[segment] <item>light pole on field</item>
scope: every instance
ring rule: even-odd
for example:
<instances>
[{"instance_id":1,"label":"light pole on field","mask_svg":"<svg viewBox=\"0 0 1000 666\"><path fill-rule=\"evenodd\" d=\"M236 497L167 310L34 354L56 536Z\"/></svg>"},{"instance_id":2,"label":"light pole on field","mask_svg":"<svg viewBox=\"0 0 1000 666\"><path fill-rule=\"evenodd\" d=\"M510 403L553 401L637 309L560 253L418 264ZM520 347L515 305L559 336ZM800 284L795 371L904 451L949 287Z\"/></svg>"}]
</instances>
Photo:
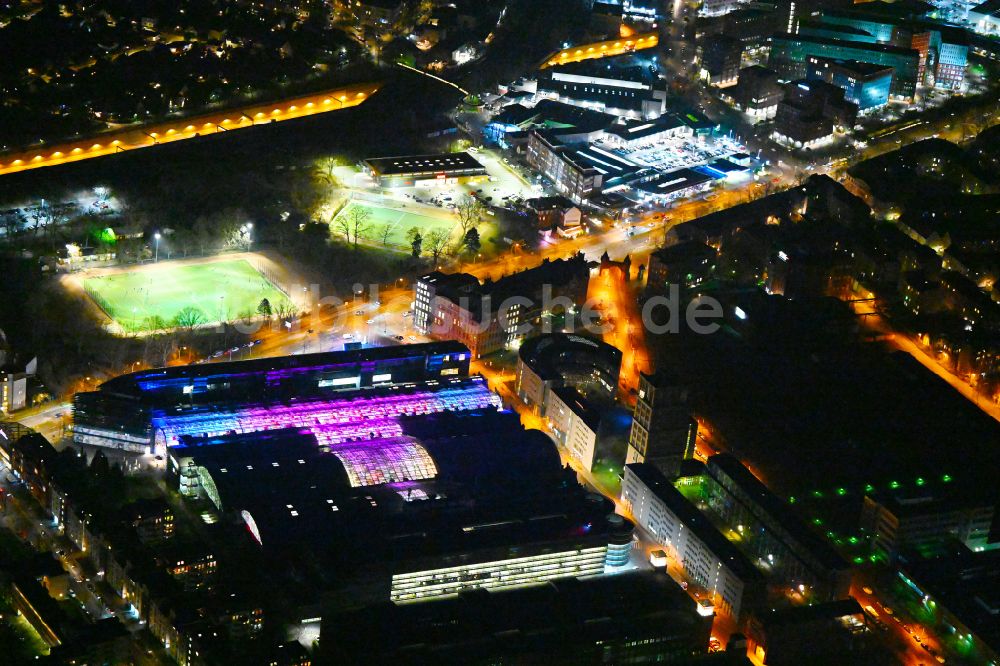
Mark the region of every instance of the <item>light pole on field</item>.
<instances>
[{"instance_id":1,"label":"light pole on field","mask_svg":"<svg viewBox=\"0 0 1000 666\"><path fill-rule=\"evenodd\" d=\"M159 244L161 237L161 233L157 231L154 235L154 241L155 251L154 262L158 262L158 250Z\"/></svg>"}]
</instances>

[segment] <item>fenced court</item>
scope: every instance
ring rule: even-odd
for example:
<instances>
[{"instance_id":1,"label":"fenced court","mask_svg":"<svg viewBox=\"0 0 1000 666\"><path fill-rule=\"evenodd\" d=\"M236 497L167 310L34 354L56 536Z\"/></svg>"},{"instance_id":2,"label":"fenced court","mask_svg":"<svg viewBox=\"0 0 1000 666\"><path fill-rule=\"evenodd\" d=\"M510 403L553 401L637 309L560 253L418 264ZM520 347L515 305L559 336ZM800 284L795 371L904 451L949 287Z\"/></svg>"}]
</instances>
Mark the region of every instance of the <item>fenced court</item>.
<instances>
[{"instance_id":1,"label":"fenced court","mask_svg":"<svg viewBox=\"0 0 1000 666\"><path fill-rule=\"evenodd\" d=\"M452 243L458 239L458 225L455 220L382 206L366 202L350 201L334 218L333 227L334 233L343 233L338 224L342 220L349 220L352 210L356 208L368 209L370 216L366 223L368 230L361 233L361 238L371 243L381 245L383 241L382 232L384 225L390 226L387 242L389 246L409 247L410 243L406 235L410 228L417 227L425 238L432 230L441 230L448 234Z\"/></svg>"},{"instance_id":2,"label":"fenced court","mask_svg":"<svg viewBox=\"0 0 1000 666\"><path fill-rule=\"evenodd\" d=\"M168 265L153 264L103 276L88 278L83 281L83 290L123 331L140 332L233 320L248 315L256 315L261 301L266 298L273 310L290 304L289 296L271 279L245 259L231 259L193 264Z\"/></svg>"}]
</instances>

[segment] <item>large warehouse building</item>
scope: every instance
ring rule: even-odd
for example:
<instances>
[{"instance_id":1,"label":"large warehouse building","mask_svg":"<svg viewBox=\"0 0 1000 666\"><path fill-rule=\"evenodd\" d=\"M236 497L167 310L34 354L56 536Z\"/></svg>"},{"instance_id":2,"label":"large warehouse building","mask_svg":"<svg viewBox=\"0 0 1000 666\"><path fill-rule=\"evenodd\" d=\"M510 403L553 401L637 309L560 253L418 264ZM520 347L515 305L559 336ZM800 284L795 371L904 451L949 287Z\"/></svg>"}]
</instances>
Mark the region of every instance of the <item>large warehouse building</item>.
<instances>
[{"instance_id":1,"label":"large warehouse building","mask_svg":"<svg viewBox=\"0 0 1000 666\"><path fill-rule=\"evenodd\" d=\"M453 184L488 179L485 167L481 164L468 152L458 152L433 155L403 156L365 159L362 164L365 171L379 186L387 188Z\"/></svg>"}]
</instances>

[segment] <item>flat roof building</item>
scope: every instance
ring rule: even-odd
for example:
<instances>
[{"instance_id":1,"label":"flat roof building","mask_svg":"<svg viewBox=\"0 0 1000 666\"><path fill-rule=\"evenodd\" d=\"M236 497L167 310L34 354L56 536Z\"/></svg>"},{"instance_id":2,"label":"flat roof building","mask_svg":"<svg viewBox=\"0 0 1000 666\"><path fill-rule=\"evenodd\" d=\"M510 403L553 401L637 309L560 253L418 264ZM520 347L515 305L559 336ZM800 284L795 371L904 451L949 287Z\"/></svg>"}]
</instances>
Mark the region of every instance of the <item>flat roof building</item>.
<instances>
[{"instance_id":1,"label":"flat roof building","mask_svg":"<svg viewBox=\"0 0 1000 666\"><path fill-rule=\"evenodd\" d=\"M382 187L423 186L437 184L450 184L473 181L487 178L486 168L469 153L463 152L428 155L403 156L365 159L362 164L366 172Z\"/></svg>"},{"instance_id":2,"label":"flat roof building","mask_svg":"<svg viewBox=\"0 0 1000 666\"><path fill-rule=\"evenodd\" d=\"M888 66L894 70L890 94L896 99L911 100L915 97L921 59L919 51L880 43L870 44L843 41L824 37L814 37L785 33L779 33L772 38L772 47L767 66L787 81L804 78L808 70L808 57L815 56L858 61Z\"/></svg>"},{"instance_id":3,"label":"flat roof building","mask_svg":"<svg viewBox=\"0 0 1000 666\"><path fill-rule=\"evenodd\" d=\"M324 401L341 396L342 392L398 384L417 384L444 378L467 378L471 354L466 346L450 341L397 346L152 369L119 376L102 384L98 390L74 395L74 441L79 444L118 449L130 453L143 453L155 446L162 448L172 445L173 434L218 433L255 424L269 430L268 419L297 418L290 406L270 412L268 407L295 398L322 412Z\"/></svg>"},{"instance_id":4,"label":"flat roof building","mask_svg":"<svg viewBox=\"0 0 1000 666\"><path fill-rule=\"evenodd\" d=\"M699 615L692 600L667 577L649 572L633 572L609 578L553 581L544 586L506 591L476 590L445 600L422 604L379 604L324 618L320 655L325 663L424 664L483 664L511 660L517 663L633 663L658 661L683 662L707 650L712 618Z\"/></svg>"},{"instance_id":5,"label":"flat roof building","mask_svg":"<svg viewBox=\"0 0 1000 666\"><path fill-rule=\"evenodd\" d=\"M805 584L818 598L839 599L847 594L852 575L848 563L826 542L807 527L786 502L776 496L736 458L729 454L723 453L710 457L706 466L707 474L716 484L710 484L710 503L728 524L742 524L759 537L754 540L754 556L769 566L774 575L792 585Z\"/></svg>"},{"instance_id":6,"label":"flat roof building","mask_svg":"<svg viewBox=\"0 0 1000 666\"><path fill-rule=\"evenodd\" d=\"M612 398L617 392L622 356L621 351L602 341L579 335L560 333L548 333L524 340L518 351L518 360L515 372L516 380L515 391L525 404L540 414L545 413L550 400L550 392L556 387L571 386L584 392Z\"/></svg>"},{"instance_id":7,"label":"flat roof building","mask_svg":"<svg viewBox=\"0 0 1000 666\"><path fill-rule=\"evenodd\" d=\"M415 289L414 324L417 329L438 340L457 340L468 347L473 357L477 358L507 348L514 348L527 336L536 332L542 315L562 313L585 300L590 277L589 267L583 255L579 254L568 259L544 260L539 266L512 274L495 281L487 280L482 283L475 277L465 273L447 274L436 271L418 278Z\"/></svg>"},{"instance_id":8,"label":"flat roof building","mask_svg":"<svg viewBox=\"0 0 1000 666\"><path fill-rule=\"evenodd\" d=\"M763 598L765 578L744 555L654 466L643 463L626 463L622 485L622 502L636 520L637 524L648 532L657 542L671 550L688 577L708 591L717 608L721 608L737 622Z\"/></svg>"}]
</instances>

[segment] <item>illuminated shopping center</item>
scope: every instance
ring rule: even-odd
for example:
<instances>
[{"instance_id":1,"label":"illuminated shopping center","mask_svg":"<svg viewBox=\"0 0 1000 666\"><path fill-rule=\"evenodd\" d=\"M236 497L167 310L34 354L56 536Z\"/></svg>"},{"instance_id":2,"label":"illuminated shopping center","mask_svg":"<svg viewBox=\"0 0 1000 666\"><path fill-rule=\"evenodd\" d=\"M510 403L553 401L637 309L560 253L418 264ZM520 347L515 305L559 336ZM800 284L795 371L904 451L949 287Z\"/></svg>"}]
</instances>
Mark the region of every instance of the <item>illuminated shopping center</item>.
<instances>
[{"instance_id":1,"label":"illuminated shopping center","mask_svg":"<svg viewBox=\"0 0 1000 666\"><path fill-rule=\"evenodd\" d=\"M557 578L599 575L628 563L632 542L632 524L614 514L610 501L586 492L570 469L563 467L553 442L541 431L524 429L515 413L506 411L482 377L469 374L469 350L457 342L435 343L152 370L120 377L76 398L74 407L76 443L142 454L153 451L166 457L168 481L215 525L231 531L266 562L269 570L294 570L311 578L319 595L351 579L352 593L365 601L417 601L477 588L501 589L543 583Z\"/></svg>"},{"instance_id":2,"label":"illuminated shopping center","mask_svg":"<svg viewBox=\"0 0 1000 666\"><path fill-rule=\"evenodd\" d=\"M345 441L373 430L381 434L399 433L391 421L395 416L500 405L480 378L469 378L469 350L455 342L434 343L163 368L127 374L104 383L97 391L77 394L74 400L74 443L115 449L138 454L150 452L154 447L161 456L167 447L178 444L178 436L257 432L304 425L313 428L321 441Z\"/></svg>"}]
</instances>

